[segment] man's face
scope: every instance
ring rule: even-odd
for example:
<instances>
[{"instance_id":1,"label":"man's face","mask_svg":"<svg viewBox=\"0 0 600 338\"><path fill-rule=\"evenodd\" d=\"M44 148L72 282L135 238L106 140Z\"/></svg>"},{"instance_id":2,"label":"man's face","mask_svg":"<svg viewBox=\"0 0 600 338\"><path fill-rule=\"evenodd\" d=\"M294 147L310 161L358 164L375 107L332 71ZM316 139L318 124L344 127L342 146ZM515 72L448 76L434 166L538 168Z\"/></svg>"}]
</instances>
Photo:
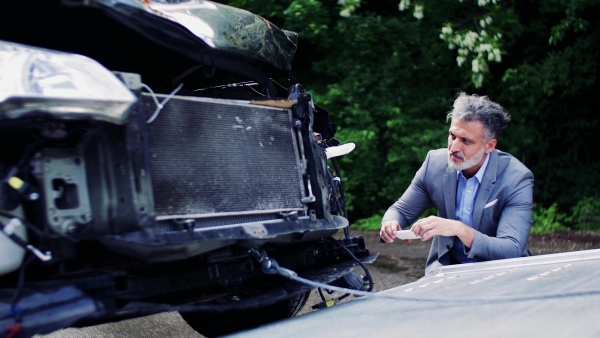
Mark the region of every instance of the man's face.
<instances>
[{"instance_id":1,"label":"man's face","mask_svg":"<svg viewBox=\"0 0 600 338\"><path fill-rule=\"evenodd\" d=\"M476 173L483 163L485 159L484 155L494 150L497 142L495 138L486 142L484 140L484 128L482 123L478 121L467 122L463 121L456 121L453 119L450 127L448 141L448 147L449 151L448 164L451 169L463 172L465 176L470 177Z\"/></svg>"}]
</instances>

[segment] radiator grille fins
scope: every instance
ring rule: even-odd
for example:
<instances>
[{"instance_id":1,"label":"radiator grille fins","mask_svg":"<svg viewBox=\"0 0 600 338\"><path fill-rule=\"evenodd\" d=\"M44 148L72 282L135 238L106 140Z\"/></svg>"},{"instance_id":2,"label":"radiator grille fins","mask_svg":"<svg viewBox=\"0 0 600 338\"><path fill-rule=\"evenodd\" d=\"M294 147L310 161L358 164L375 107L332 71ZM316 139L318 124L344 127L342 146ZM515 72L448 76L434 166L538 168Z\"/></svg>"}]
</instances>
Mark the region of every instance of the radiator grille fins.
<instances>
[{"instance_id":1,"label":"radiator grille fins","mask_svg":"<svg viewBox=\"0 0 600 338\"><path fill-rule=\"evenodd\" d=\"M202 101L183 97L175 97L166 104L158 117L149 125L150 165L157 216L181 216L202 214L208 216L242 213L252 211L303 209L301 179L298 169L299 162L288 110L277 110L246 104L228 104L221 100ZM151 113L155 106L150 96L144 96L144 102Z\"/></svg>"}]
</instances>

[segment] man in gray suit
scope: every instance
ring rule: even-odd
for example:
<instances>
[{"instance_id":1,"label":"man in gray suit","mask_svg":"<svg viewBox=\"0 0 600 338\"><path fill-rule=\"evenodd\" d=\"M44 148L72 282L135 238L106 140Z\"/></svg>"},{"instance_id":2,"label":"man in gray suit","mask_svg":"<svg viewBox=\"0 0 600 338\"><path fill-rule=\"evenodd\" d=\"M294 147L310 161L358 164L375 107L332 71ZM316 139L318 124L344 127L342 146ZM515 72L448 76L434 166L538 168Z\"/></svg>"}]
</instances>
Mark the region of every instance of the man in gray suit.
<instances>
[{"instance_id":1,"label":"man in gray suit","mask_svg":"<svg viewBox=\"0 0 600 338\"><path fill-rule=\"evenodd\" d=\"M498 138L510 120L510 116L502 107L485 96L470 95L460 93L454 103L453 110L447 115L451 121L447 149L431 150L407 190L384 214L380 234L381 240L391 244L396 237L396 232L406 228L420 216L432 202L438 211L438 215L421 219L414 223L410 230L424 241L433 239L425 270L426 275L436 273L438 266L519 257L529 255L527 242L532 220L533 194L533 173L512 155L496 149Z\"/></svg>"}]
</instances>

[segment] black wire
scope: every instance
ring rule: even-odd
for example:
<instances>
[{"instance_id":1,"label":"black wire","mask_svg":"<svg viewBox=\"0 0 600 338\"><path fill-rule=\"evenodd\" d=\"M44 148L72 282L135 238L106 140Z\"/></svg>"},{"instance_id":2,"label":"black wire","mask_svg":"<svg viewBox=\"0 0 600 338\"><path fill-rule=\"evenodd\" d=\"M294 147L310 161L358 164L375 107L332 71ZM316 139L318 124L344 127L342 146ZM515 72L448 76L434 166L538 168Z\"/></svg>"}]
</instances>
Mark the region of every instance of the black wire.
<instances>
[{"instance_id":1,"label":"black wire","mask_svg":"<svg viewBox=\"0 0 600 338\"><path fill-rule=\"evenodd\" d=\"M58 146L63 142L68 141L73 137L90 131L86 129L81 127L76 127L69 131L64 138L58 140L52 139L39 139L34 141L30 144L21 152L22 154L16 164L14 168L15 171L9 171L8 175L12 175L16 176L20 175L25 180L31 178L28 171L24 170L27 163L28 163L35 151L37 151L43 147Z\"/></svg>"},{"instance_id":2,"label":"black wire","mask_svg":"<svg viewBox=\"0 0 600 338\"><path fill-rule=\"evenodd\" d=\"M323 301L325 302L326 300L322 292L322 289L320 288L318 288L318 292L322 300Z\"/></svg>"},{"instance_id":3,"label":"black wire","mask_svg":"<svg viewBox=\"0 0 600 338\"><path fill-rule=\"evenodd\" d=\"M26 258L25 262L22 263L20 267L17 285L17 287L13 296L11 299L11 307L15 307L19 300L23 289L25 278L25 270L26 266L30 264L35 258L33 255L27 254L27 258Z\"/></svg>"},{"instance_id":4,"label":"black wire","mask_svg":"<svg viewBox=\"0 0 600 338\"><path fill-rule=\"evenodd\" d=\"M336 171L336 175L341 178L341 174L338 162L337 161L335 158L331 158L332 161L334 165L334 167ZM341 197L343 197L345 196L343 187L342 182L340 179L340 193Z\"/></svg>"},{"instance_id":5,"label":"black wire","mask_svg":"<svg viewBox=\"0 0 600 338\"><path fill-rule=\"evenodd\" d=\"M368 277L369 282L369 286L368 290L365 291L370 292L373 290L373 281L372 277L370 273L364 264L347 248L336 241L332 241L337 245L343 249L361 266L365 272L367 279Z\"/></svg>"},{"instance_id":6,"label":"black wire","mask_svg":"<svg viewBox=\"0 0 600 338\"><path fill-rule=\"evenodd\" d=\"M336 202L337 205L339 210L340 210L345 218L347 218L346 214L346 210L344 207L343 209L339 199L337 199ZM342 230L344 230L344 234L346 238L346 239L350 239L351 236L350 231L350 225L349 225Z\"/></svg>"},{"instance_id":7,"label":"black wire","mask_svg":"<svg viewBox=\"0 0 600 338\"><path fill-rule=\"evenodd\" d=\"M340 199L338 199L336 201L338 208L342 213L343 214L341 215L348 219L346 207L342 208L340 201L340 200L345 198L345 196L342 179L341 178L341 173L338 162L335 158L331 158L333 165L334 165L335 173L340 180L339 181L339 187ZM349 224L348 226L344 228L344 234L347 239L351 238Z\"/></svg>"},{"instance_id":8,"label":"black wire","mask_svg":"<svg viewBox=\"0 0 600 338\"><path fill-rule=\"evenodd\" d=\"M345 298L346 298L351 295L351 293L347 293L337 298L338 301L343 300Z\"/></svg>"},{"instance_id":9,"label":"black wire","mask_svg":"<svg viewBox=\"0 0 600 338\"><path fill-rule=\"evenodd\" d=\"M23 168L26 163L30 158L32 153L36 150L36 148L45 143L50 142L47 140L38 140L30 144L23 150L22 154L23 154L15 166L18 172L20 172Z\"/></svg>"},{"instance_id":10,"label":"black wire","mask_svg":"<svg viewBox=\"0 0 600 338\"><path fill-rule=\"evenodd\" d=\"M72 130L68 131L64 138L56 140L54 139L39 139L28 145L22 152L23 155L21 157L18 161L15 167L19 172L23 170L23 168L34 152L38 150L42 146L51 146L60 145L61 142L69 141L72 137L88 132L88 130L84 128L75 126Z\"/></svg>"}]
</instances>

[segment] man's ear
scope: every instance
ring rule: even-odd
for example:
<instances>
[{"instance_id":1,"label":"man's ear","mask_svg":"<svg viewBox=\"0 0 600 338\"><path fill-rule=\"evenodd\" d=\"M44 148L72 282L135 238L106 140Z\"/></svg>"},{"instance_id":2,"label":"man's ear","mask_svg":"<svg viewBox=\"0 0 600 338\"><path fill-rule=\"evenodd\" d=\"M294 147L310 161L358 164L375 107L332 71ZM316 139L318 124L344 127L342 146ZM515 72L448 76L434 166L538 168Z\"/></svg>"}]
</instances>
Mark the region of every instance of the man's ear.
<instances>
[{"instance_id":1,"label":"man's ear","mask_svg":"<svg viewBox=\"0 0 600 338\"><path fill-rule=\"evenodd\" d=\"M488 153L492 152L495 148L497 144L497 139L491 139L485 143L485 152Z\"/></svg>"}]
</instances>

